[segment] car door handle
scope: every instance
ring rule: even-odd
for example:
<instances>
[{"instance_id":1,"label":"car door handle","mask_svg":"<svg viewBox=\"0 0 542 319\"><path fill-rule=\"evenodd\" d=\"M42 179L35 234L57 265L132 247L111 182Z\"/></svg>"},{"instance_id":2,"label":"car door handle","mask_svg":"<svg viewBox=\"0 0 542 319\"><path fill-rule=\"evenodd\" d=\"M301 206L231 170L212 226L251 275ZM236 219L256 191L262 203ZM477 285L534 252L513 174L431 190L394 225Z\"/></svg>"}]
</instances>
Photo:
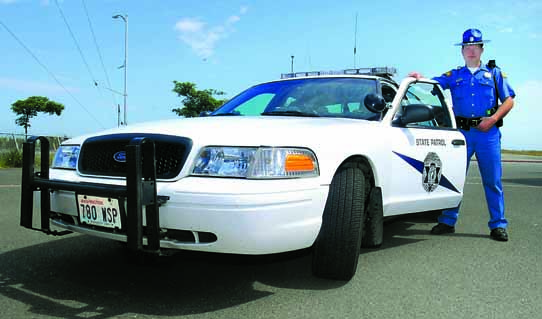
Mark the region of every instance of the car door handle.
<instances>
[{"instance_id":1,"label":"car door handle","mask_svg":"<svg viewBox=\"0 0 542 319\"><path fill-rule=\"evenodd\" d=\"M465 141L463 140L457 139L452 141L452 145L465 145Z\"/></svg>"}]
</instances>

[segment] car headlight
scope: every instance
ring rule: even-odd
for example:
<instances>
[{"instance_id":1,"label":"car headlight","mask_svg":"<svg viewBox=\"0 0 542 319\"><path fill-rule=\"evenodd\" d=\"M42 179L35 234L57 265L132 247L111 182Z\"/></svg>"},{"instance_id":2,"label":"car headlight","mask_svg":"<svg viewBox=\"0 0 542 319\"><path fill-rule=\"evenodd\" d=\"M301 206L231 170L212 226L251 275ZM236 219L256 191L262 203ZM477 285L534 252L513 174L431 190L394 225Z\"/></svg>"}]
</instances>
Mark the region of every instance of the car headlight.
<instances>
[{"instance_id":1,"label":"car headlight","mask_svg":"<svg viewBox=\"0 0 542 319\"><path fill-rule=\"evenodd\" d=\"M56 153L54 158L52 167L54 168L71 169L75 170L77 166L77 162L79 154L80 149L80 145L64 145L59 147Z\"/></svg>"},{"instance_id":2,"label":"car headlight","mask_svg":"<svg viewBox=\"0 0 542 319\"><path fill-rule=\"evenodd\" d=\"M296 178L301 177L313 177L319 175L319 171L316 157L312 151L301 148L279 147L206 147L202 149L197 158L191 175L202 176L227 177L233 177L255 179Z\"/></svg>"}]
</instances>

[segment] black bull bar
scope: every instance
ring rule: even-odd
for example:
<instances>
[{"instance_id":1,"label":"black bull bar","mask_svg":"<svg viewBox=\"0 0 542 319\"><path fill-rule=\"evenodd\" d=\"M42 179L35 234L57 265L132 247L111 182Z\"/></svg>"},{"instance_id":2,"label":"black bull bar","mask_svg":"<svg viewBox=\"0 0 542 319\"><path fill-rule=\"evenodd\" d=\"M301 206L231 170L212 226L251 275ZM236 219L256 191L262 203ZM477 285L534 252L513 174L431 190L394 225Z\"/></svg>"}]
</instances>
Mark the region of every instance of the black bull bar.
<instances>
[{"instance_id":1,"label":"black bull bar","mask_svg":"<svg viewBox=\"0 0 542 319\"><path fill-rule=\"evenodd\" d=\"M37 137L30 137L23 145L23 161L21 189L21 206L20 225L26 228L43 232L47 234L59 236L71 233L70 231L55 231L50 228L51 203L50 194L58 190L71 191L92 196L114 197L119 199L119 205L122 212L126 202L126 224L122 226L126 233L128 249L135 251L160 252L159 203L166 198L157 198L156 181L155 146L151 139L144 137L134 137L126 147L126 162L127 166L126 179L126 185L113 185L94 183L61 181L49 179L49 142L46 137L41 136ZM40 209L41 228L33 227L33 206L34 191L39 191L41 196ZM38 140L40 141L41 154L40 171L34 173L35 157L35 147ZM147 241L147 245L143 246L143 206L145 206L145 215L146 219L145 234Z\"/></svg>"}]
</instances>

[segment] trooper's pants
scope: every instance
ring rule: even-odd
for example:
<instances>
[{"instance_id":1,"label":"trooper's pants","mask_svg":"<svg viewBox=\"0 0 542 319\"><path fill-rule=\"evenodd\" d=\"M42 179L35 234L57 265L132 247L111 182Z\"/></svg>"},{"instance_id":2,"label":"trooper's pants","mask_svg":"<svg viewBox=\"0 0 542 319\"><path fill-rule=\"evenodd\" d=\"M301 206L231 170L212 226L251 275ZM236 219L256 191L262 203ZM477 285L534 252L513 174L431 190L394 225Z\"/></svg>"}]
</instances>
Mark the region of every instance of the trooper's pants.
<instances>
[{"instance_id":1,"label":"trooper's pants","mask_svg":"<svg viewBox=\"0 0 542 319\"><path fill-rule=\"evenodd\" d=\"M485 193L487 205L490 216L488 227L492 229L500 227L506 228L508 223L504 215L504 198L501 178L502 176L501 153L501 134L499 128L494 126L489 131L485 133L473 128L468 131L461 130L466 139L467 147L467 171L469 166L470 160L473 154L476 156ZM443 223L452 226L456 224L459 212L459 206L453 209L444 210L438 219L439 223Z\"/></svg>"}]
</instances>

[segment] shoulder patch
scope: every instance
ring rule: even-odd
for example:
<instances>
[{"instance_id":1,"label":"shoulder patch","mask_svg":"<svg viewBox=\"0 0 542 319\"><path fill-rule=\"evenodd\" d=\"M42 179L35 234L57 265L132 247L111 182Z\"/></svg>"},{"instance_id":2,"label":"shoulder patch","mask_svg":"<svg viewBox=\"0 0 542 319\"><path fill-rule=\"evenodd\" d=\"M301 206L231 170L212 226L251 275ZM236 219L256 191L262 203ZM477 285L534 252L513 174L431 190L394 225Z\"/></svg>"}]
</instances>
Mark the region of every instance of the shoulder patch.
<instances>
[{"instance_id":1,"label":"shoulder patch","mask_svg":"<svg viewBox=\"0 0 542 319\"><path fill-rule=\"evenodd\" d=\"M450 77L452 73L453 72L449 71L443 74L446 75L444 76Z\"/></svg>"},{"instance_id":2,"label":"shoulder patch","mask_svg":"<svg viewBox=\"0 0 542 319\"><path fill-rule=\"evenodd\" d=\"M507 74L506 73L501 71L501 74L503 78L507 78Z\"/></svg>"}]
</instances>

